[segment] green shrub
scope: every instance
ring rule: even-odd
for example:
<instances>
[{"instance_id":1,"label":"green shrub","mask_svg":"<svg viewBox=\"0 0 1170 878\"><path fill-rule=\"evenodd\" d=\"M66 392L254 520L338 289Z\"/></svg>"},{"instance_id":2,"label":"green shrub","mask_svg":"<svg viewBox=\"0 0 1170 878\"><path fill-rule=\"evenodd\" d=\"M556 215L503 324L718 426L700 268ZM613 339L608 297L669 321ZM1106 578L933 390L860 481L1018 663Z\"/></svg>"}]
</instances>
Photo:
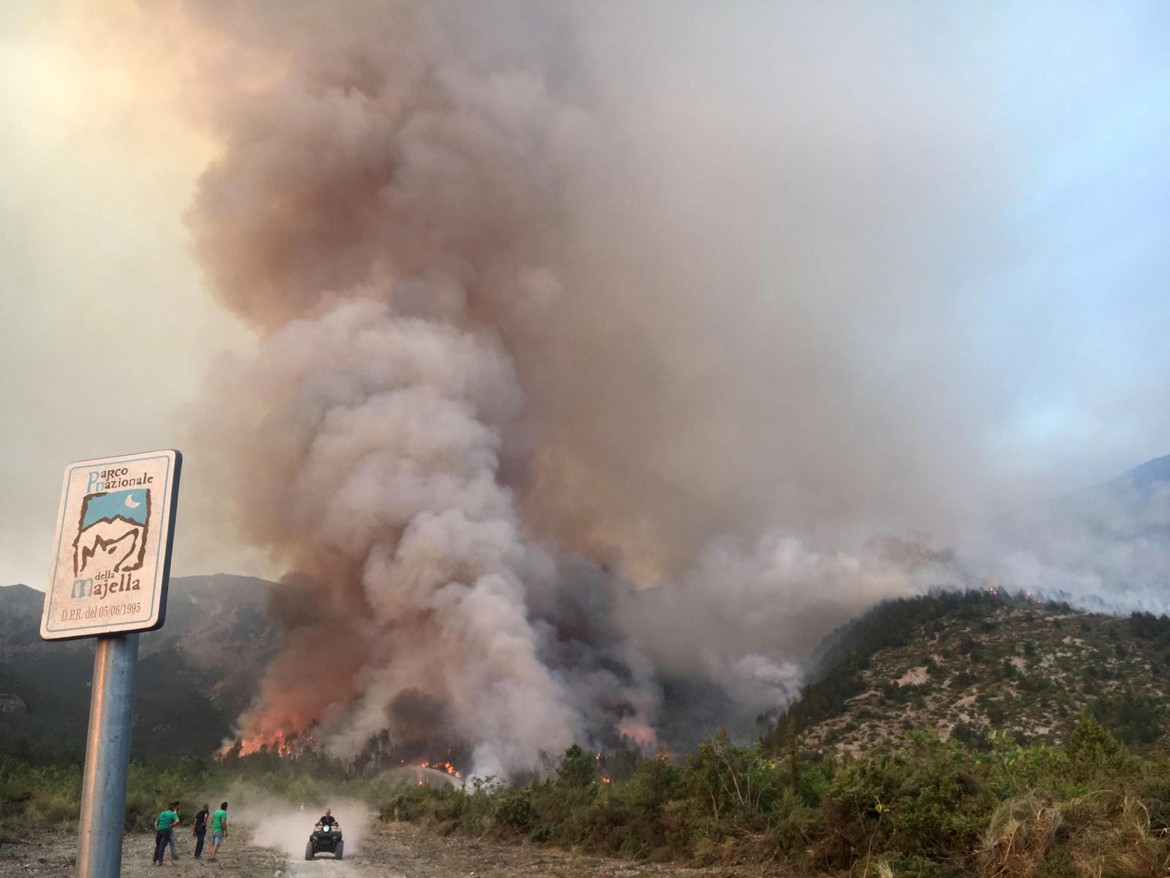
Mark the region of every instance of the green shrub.
<instances>
[{"instance_id":1,"label":"green shrub","mask_svg":"<svg viewBox=\"0 0 1170 878\"><path fill-rule=\"evenodd\" d=\"M513 832L526 833L530 832L539 820L540 815L527 794L523 791L513 791L500 800L495 816L499 825L505 829Z\"/></svg>"},{"instance_id":2,"label":"green shrub","mask_svg":"<svg viewBox=\"0 0 1170 878\"><path fill-rule=\"evenodd\" d=\"M927 860L951 868L961 868L973 851L994 803L969 770L967 760L957 742L944 741L933 735L915 735L907 749L879 752L846 765L825 791L820 814L828 828L819 841L817 856L822 866L835 869L849 869L876 856L896 855Z\"/></svg>"}]
</instances>

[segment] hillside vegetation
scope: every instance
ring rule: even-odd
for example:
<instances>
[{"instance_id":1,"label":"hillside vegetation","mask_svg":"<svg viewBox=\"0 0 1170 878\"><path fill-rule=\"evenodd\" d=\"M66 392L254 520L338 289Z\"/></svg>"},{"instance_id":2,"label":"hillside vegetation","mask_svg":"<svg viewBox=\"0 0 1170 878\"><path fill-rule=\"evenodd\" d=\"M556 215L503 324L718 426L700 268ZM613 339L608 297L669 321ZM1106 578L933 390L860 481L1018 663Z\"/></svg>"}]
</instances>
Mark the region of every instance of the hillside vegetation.
<instances>
[{"instance_id":1,"label":"hillside vegetation","mask_svg":"<svg viewBox=\"0 0 1170 878\"><path fill-rule=\"evenodd\" d=\"M641 860L677 860L695 863L757 863L761 874L883 876L1016 876L1161 878L1170 862L1170 761L1136 757L1085 713L1060 746L1016 743L996 732L979 753L929 733L914 734L903 745L882 744L858 756L805 750L794 737L783 752L772 752L760 743L739 748L717 733L681 762L626 751L602 756L571 746L548 777L510 785L491 778L479 779L464 789L389 783L384 776L366 780L312 753L293 760L266 753L204 765L187 759L171 767L136 764L131 769L127 827L142 830L164 802L176 797L189 806L242 781L292 800L324 800L326 795L366 798L386 821L415 821L438 831L556 846ZM0 844L28 830L76 820L79 770L75 765L0 757Z\"/></svg>"},{"instance_id":2,"label":"hillside vegetation","mask_svg":"<svg viewBox=\"0 0 1170 878\"><path fill-rule=\"evenodd\" d=\"M829 637L820 651L820 675L755 744L739 747L719 732L680 762L622 752L600 758L574 748L566 754L555 776L513 787L491 782L478 784L470 795L421 787L403 790L390 804L388 816L421 820L447 831L500 834L638 858L680 858L700 862L752 860L808 874L895 875L1053 876L1163 878L1170 867L1170 763L1165 755L1167 716L1164 681L1170 666L1170 619L1142 614L1119 618L1077 612L1066 606L988 592L939 594L882 605Z\"/></svg>"},{"instance_id":3,"label":"hillside vegetation","mask_svg":"<svg viewBox=\"0 0 1170 878\"><path fill-rule=\"evenodd\" d=\"M829 638L823 648L818 678L778 720L764 739L775 748L793 731L810 747L859 753L882 742L904 743L913 732L931 731L978 749L984 747L992 730L1022 742L1059 743L1068 735L1082 711L1088 711L1122 742L1141 754L1166 741L1168 727L1167 688L1170 684L1170 619L1139 613L1123 618L1074 611L1066 604L1044 603L994 592L943 593L881 605Z\"/></svg>"},{"instance_id":4,"label":"hillside vegetation","mask_svg":"<svg viewBox=\"0 0 1170 878\"><path fill-rule=\"evenodd\" d=\"M1137 758L1085 713L1060 746L1021 745L996 732L978 754L928 732L911 735L903 745L882 744L858 756L804 750L795 739L784 753L771 752L760 744L738 748L721 735L713 736L680 765L661 758L598 759L577 748L569 749L553 777L514 787L483 781L469 791L405 787L383 807L384 818L420 820L440 830L516 838L635 858L771 864L777 873L942 876L1130 876L1163 877L1170 862L1169 813L1170 763Z\"/></svg>"},{"instance_id":5,"label":"hillside vegetation","mask_svg":"<svg viewBox=\"0 0 1170 878\"><path fill-rule=\"evenodd\" d=\"M280 632L264 615L271 584L251 577L222 576L177 578L170 585L166 626L140 635L132 748L135 756L203 757L215 751L231 733L235 719L250 704L258 688L258 673L275 652ZM94 639L46 642L38 636L44 594L20 585L0 588L0 752L51 757L80 756L87 728L94 655Z\"/></svg>"}]
</instances>

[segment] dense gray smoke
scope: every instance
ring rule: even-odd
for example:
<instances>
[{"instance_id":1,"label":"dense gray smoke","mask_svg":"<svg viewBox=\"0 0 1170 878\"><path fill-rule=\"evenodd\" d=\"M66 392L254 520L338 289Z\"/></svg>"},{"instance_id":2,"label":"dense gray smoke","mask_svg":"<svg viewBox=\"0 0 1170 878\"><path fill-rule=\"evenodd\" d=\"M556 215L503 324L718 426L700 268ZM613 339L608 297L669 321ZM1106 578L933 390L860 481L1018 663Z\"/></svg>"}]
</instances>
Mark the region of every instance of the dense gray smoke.
<instances>
[{"instance_id":1,"label":"dense gray smoke","mask_svg":"<svg viewBox=\"0 0 1170 878\"><path fill-rule=\"evenodd\" d=\"M307 577L280 593L278 610L288 629L288 647L267 673L259 707L246 724L245 735L312 731L334 752L353 754L387 726L404 746L428 741L435 748L473 743L476 770L499 774L529 768L542 749L555 753L577 740L594 740L605 731L597 718L646 724L655 697L639 657L589 617L608 618L606 611L563 614L561 603L603 601L604 594L557 596L557 589L604 587L557 569L552 560L524 540L510 491L497 481L501 430L516 416L520 398L512 368L491 340L439 322L396 316L390 306L366 299L341 301L315 320L293 321L265 340L256 359L231 371L249 392L224 389L223 423L232 425L240 508L253 536L277 548Z\"/></svg>"},{"instance_id":2,"label":"dense gray smoke","mask_svg":"<svg viewBox=\"0 0 1170 878\"><path fill-rule=\"evenodd\" d=\"M657 695L648 664L610 620L610 581L583 559L556 561L526 534L516 496L536 478L528 463L556 423L526 401L541 392L518 381L517 366L532 367L521 354L542 352L549 315L566 291L557 262L566 235L563 182L591 134L588 120L563 97L551 95L548 71L516 60L486 39L467 44L468 22L450 30L449 9L423 13L358 3L350 19L308 6L273 25L244 11L228 20L282 71L269 87L215 98L226 152L204 175L190 221L213 284L226 303L265 332L255 355L223 367L213 396L222 400L214 430L224 438L240 525L247 537L271 548L300 571L299 587L286 589L288 646L266 676L259 703L242 725L246 745L308 731L332 751L351 755L385 729L400 748L469 746L475 772L505 774L532 769L574 741L597 743L624 735L648 744Z\"/></svg>"},{"instance_id":3,"label":"dense gray smoke","mask_svg":"<svg viewBox=\"0 0 1170 878\"><path fill-rule=\"evenodd\" d=\"M289 633L241 734L250 741L306 732L338 753L353 753L384 730L405 747L471 746L476 772L530 770L572 741L600 743L620 735L649 744L662 707L656 672L713 681L751 709L783 704L800 687L799 659L826 632L876 601L941 584L970 585L1009 573L937 550L965 532L993 533L994 496L1011 502L1028 487L1019 469L998 462L1016 374L1008 357L989 368L974 329L995 318L980 281L1017 242L989 217L1017 185L1023 159L992 103L971 99L990 83L979 67L924 72L902 45L897 14L819 4L754 23L749 5L351 2L190 4L181 25L197 62L190 103L220 147L188 216L199 254L218 298L258 330L258 349L219 367L209 389L203 448L218 448L239 534L297 571L275 609Z\"/></svg>"}]
</instances>

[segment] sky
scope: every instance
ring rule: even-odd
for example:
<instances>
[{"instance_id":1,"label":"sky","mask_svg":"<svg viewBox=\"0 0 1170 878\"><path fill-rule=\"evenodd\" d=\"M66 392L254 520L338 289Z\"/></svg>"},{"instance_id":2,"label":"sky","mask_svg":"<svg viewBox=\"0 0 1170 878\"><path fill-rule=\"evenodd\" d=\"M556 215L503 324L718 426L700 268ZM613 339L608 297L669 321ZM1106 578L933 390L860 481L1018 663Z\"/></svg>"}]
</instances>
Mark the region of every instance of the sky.
<instances>
[{"instance_id":1,"label":"sky","mask_svg":"<svg viewBox=\"0 0 1170 878\"><path fill-rule=\"evenodd\" d=\"M750 411L732 445L739 459L763 462L776 447L791 463L759 467L763 485L800 484L789 503L757 498L738 463L711 465L696 495L710 508L724 491L751 497L713 525L730 531L767 517L813 533L828 518L834 535L850 530L837 509L868 532L887 520L910 530L950 513L928 493L1021 499L1060 495L1170 451L1170 247L1170 166L1163 160L1170 133L1170 12L1160 3L763 4L744 1L725 4L593 4L580 17L577 63L591 75L565 74L607 127L601 174L611 171L656 217L663 265L642 253L592 277L613 291L676 282L683 297L715 294L689 312L707 335L690 367L716 424ZM245 356L270 327L248 326L210 290L189 219L200 176L222 147L206 121L202 94L185 99L186 56L161 56L172 35L160 24L159 57L122 58L117 30L127 22L149 36L154 23L131 5L17 1L0 8L0 397L4 406L0 468L0 582L44 586L63 469L70 461L170 446L187 454L173 573L279 573L282 563L216 529L219 451L206 437L216 418L206 379L228 355ZM799 382L832 404L809 405L812 438L797 442L783 433L792 413L755 404L754 392L776 380ZM635 228L638 204L618 203L616 187L604 185L575 197L615 200L583 210L585 234L611 255L616 243L589 220L612 215L618 228ZM825 515L801 515L818 483L803 471L842 485ZM871 425L879 455L872 465L855 465L856 439ZM681 361L689 343L666 337L655 361L663 370ZM605 528L595 520L564 538L587 549ZM691 541L709 520L690 519L662 540ZM655 306L627 314L633 332L670 308ZM615 487L612 501L588 510L596 520L625 496ZM729 440L695 434L699 452Z\"/></svg>"},{"instance_id":2,"label":"sky","mask_svg":"<svg viewBox=\"0 0 1170 878\"><path fill-rule=\"evenodd\" d=\"M211 303L202 286L182 218L198 174L210 155L209 144L173 110L114 67L98 68L77 27L74 3L16 2L0 8L0 101L5 119L0 138L0 288L4 317L0 338L0 396L6 408L0 481L4 484L1 582L45 588L62 477L67 462L183 445L192 404L209 362L225 349L248 342L248 333ZM236 567L229 553L206 557L181 539L175 566L178 573L203 573ZM200 460L194 459L189 470L196 475L184 490L184 506L198 499Z\"/></svg>"}]
</instances>

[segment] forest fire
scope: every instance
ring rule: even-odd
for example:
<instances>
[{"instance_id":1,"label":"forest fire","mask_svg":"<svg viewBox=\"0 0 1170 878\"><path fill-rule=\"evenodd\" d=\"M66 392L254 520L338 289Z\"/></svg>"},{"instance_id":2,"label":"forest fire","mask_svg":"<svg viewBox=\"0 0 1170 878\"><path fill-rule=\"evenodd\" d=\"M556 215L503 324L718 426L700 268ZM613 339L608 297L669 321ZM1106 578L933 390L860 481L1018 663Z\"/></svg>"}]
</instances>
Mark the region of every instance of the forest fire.
<instances>
[{"instance_id":1,"label":"forest fire","mask_svg":"<svg viewBox=\"0 0 1170 878\"><path fill-rule=\"evenodd\" d=\"M420 768L439 770L457 779L462 779L462 775L449 760L441 763L433 763L424 761L420 764Z\"/></svg>"},{"instance_id":2,"label":"forest fire","mask_svg":"<svg viewBox=\"0 0 1170 878\"><path fill-rule=\"evenodd\" d=\"M218 754L222 758L235 754L238 758L265 752L276 755L282 758L295 758L314 745L314 738L308 733L288 733L278 730L273 732L244 735L233 741L225 742Z\"/></svg>"},{"instance_id":3,"label":"forest fire","mask_svg":"<svg viewBox=\"0 0 1170 878\"><path fill-rule=\"evenodd\" d=\"M655 730L648 725L630 717L625 717L616 726L616 731L624 738L632 742L643 750L652 749L658 745L658 739Z\"/></svg>"},{"instance_id":4,"label":"forest fire","mask_svg":"<svg viewBox=\"0 0 1170 878\"><path fill-rule=\"evenodd\" d=\"M444 783L454 787L460 787L464 782L464 775L449 758L443 761L433 761L425 760L416 764L408 764L404 759L401 763L401 771L410 773L406 776L413 776L414 783L418 786L429 786L437 783Z\"/></svg>"}]
</instances>

